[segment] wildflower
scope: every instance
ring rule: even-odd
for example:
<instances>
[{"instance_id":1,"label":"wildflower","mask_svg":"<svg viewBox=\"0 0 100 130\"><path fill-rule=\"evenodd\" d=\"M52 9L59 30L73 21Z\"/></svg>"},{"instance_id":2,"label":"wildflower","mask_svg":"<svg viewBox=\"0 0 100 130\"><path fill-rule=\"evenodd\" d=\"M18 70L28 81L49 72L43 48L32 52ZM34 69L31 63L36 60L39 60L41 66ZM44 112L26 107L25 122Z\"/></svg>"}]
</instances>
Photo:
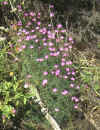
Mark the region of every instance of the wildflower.
<instances>
[{"instance_id":1,"label":"wildflower","mask_svg":"<svg viewBox=\"0 0 100 130\"><path fill-rule=\"evenodd\" d=\"M32 45L30 45L31 50L33 48L35 47Z\"/></svg>"},{"instance_id":2,"label":"wildflower","mask_svg":"<svg viewBox=\"0 0 100 130\"><path fill-rule=\"evenodd\" d=\"M19 8L17 9L21 9L21 5L16 6Z\"/></svg>"},{"instance_id":3,"label":"wildflower","mask_svg":"<svg viewBox=\"0 0 100 130\"><path fill-rule=\"evenodd\" d=\"M76 89L80 89L80 86L76 86Z\"/></svg>"},{"instance_id":4,"label":"wildflower","mask_svg":"<svg viewBox=\"0 0 100 130\"><path fill-rule=\"evenodd\" d=\"M73 81L76 79L73 77L70 79Z\"/></svg>"},{"instance_id":5,"label":"wildflower","mask_svg":"<svg viewBox=\"0 0 100 130\"><path fill-rule=\"evenodd\" d=\"M35 39L35 41L37 44L39 40L37 39Z\"/></svg>"},{"instance_id":6,"label":"wildflower","mask_svg":"<svg viewBox=\"0 0 100 130\"><path fill-rule=\"evenodd\" d=\"M72 71L72 75L75 75L75 73L76 72Z\"/></svg>"},{"instance_id":7,"label":"wildflower","mask_svg":"<svg viewBox=\"0 0 100 130\"><path fill-rule=\"evenodd\" d=\"M70 84L70 87L73 88L74 86L74 84Z\"/></svg>"},{"instance_id":8,"label":"wildflower","mask_svg":"<svg viewBox=\"0 0 100 130\"><path fill-rule=\"evenodd\" d=\"M67 92L69 91L65 90L63 92L62 90L62 95L65 95L69 93Z\"/></svg>"},{"instance_id":9,"label":"wildflower","mask_svg":"<svg viewBox=\"0 0 100 130\"><path fill-rule=\"evenodd\" d=\"M24 13L24 16L28 16L28 13Z\"/></svg>"},{"instance_id":10,"label":"wildflower","mask_svg":"<svg viewBox=\"0 0 100 130\"><path fill-rule=\"evenodd\" d=\"M63 78L66 79L69 77L65 75L64 74Z\"/></svg>"},{"instance_id":11,"label":"wildflower","mask_svg":"<svg viewBox=\"0 0 100 130\"><path fill-rule=\"evenodd\" d=\"M53 43L51 42L49 42L49 46L53 46Z\"/></svg>"},{"instance_id":12,"label":"wildflower","mask_svg":"<svg viewBox=\"0 0 100 130\"><path fill-rule=\"evenodd\" d=\"M31 32L35 32L36 31L32 29Z\"/></svg>"},{"instance_id":13,"label":"wildflower","mask_svg":"<svg viewBox=\"0 0 100 130\"><path fill-rule=\"evenodd\" d=\"M65 58L60 59L63 61L65 61Z\"/></svg>"},{"instance_id":14,"label":"wildflower","mask_svg":"<svg viewBox=\"0 0 100 130\"><path fill-rule=\"evenodd\" d=\"M79 102L79 99L77 98L75 98L75 102Z\"/></svg>"},{"instance_id":15,"label":"wildflower","mask_svg":"<svg viewBox=\"0 0 100 130\"><path fill-rule=\"evenodd\" d=\"M42 15L40 14L42 13L38 12L38 16Z\"/></svg>"},{"instance_id":16,"label":"wildflower","mask_svg":"<svg viewBox=\"0 0 100 130\"><path fill-rule=\"evenodd\" d=\"M50 8L54 8L54 5L50 5Z\"/></svg>"},{"instance_id":17,"label":"wildflower","mask_svg":"<svg viewBox=\"0 0 100 130\"><path fill-rule=\"evenodd\" d=\"M50 14L50 17L54 17L54 13L52 11Z\"/></svg>"},{"instance_id":18,"label":"wildflower","mask_svg":"<svg viewBox=\"0 0 100 130\"><path fill-rule=\"evenodd\" d=\"M4 1L3 4L6 5L9 3L6 1Z\"/></svg>"},{"instance_id":19,"label":"wildflower","mask_svg":"<svg viewBox=\"0 0 100 130\"><path fill-rule=\"evenodd\" d=\"M70 71L70 68L66 68L66 71Z\"/></svg>"},{"instance_id":20,"label":"wildflower","mask_svg":"<svg viewBox=\"0 0 100 130\"><path fill-rule=\"evenodd\" d=\"M78 105L76 103L74 106L75 109L78 109Z\"/></svg>"},{"instance_id":21,"label":"wildflower","mask_svg":"<svg viewBox=\"0 0 100 130\"><path fill-rule=\"evenodd\" d=\"M59 24L57 26L58 29L62 28L62 26L63 25Z\"/></svg>"},{"instance_id":22,"label":"wildflower","mask_svg":"<svg viewBox=\"0 0 100 130\"><path fill-rule=\"evenodd\" d=\"M46 54L45 59L48 59L48 55L47 56Z\"/></svg>"},{"instance_id":23,"label":"wildflower","mask_svg":"<svg viewBox=\"0 0 100 130\"><path fill-rule=\"evenodd\" d=\"M55 72L53 71L51 71L52 76Z\"/></svg>"},{"instance_id":24,"label":"wildflower","mask_svg":"<svg viewBox=\"0 0 100 130\"><path fill-rule=\"evenodd\" d=\"M29 14L30 16L34 16L37 15L33 12L30 12Z\"/></svg>"},{"instance_id":25,"label":"wildflower","mask_svg":"<svg viewBox=\"0 0 100 130\"><path fill-rule=\"evenodd\" d=\"M41 39L44 41L46 41L46 38Z\"/></svg>"},{"instance_id":26,"label":"wildflower","mask_svg":"<svg viewBox=\"0 0 100 130\"><path fill-rule=\"evenodd\" d=\"M19 26L22 26L22 22L20 21L19 20L17 25Z\"/></svg>"},{"instance_id":27,"label":"wildflower","mask_svg":"<svg viewBox=\"0 0 100 130\"><path fill-rule=\"evenodd\" d=\"M22 45L21 48L24 49L26 48L26 45Z\"/></svg>"},{"instance_id":28,"label":"wildflower","mask_svg":"<svg viewBox=\"0 0 100 130\"><path fill-rule=\"evenodd\" d=\"M16 112L17 111L13 108L11 111L14 115Z\"/></svg>"},{"instance_id":29,"label":"wildflower","mask_svg":"<svg viewBox=\"0 0 100 130\"><path fill-rule=\"evenodd\" d=\"M42 58L39 59L40 63L41 62L45 60Z\"/></svg>"},{"instance_id":30,"label":"wildflower","mask_svg":"<svg viewBox=\"0 0 100 130\"><path fill-rule=\"evenodd\" d=\"M70 45L71 46L67 47L71 49L73 47Z\"/></svg>"},{"instance_id":31,"label":"wildflower","mask_svg":"<svg viewBox=\"0 0 100 130\"><path fill-rule=\"evenodd\" d=\"M53 88L53 92L57 92L57 88Z\"/></svg>"},{"instance_id":32,"label":"wildflower","mask_svg":"<svg viewBox=\"0 0 100 130\"><path fill-rule=\"evenodd\" d=\"M28 41L32 38L30 36L26 36L25 40Z\"/></svg>"},{"instance_id":33,"label":"wildflower","mask_svg":"<svg viewBox=\"0 0 100 130\"><path fill-rule=\"evenodd\" d=\"M30 26L32 23L29 21L27 24L27 26Z\"/></svg>"},{"instance_id":34,"label":"wildflower","mask_svg":"<svg viewBox=\"0 0 100 130\"><path fill-rule=\"evenodd\" d=\"M57 68L58 68L58 64L55 64L54 67Z\"/></svg>"},{"instance_id":35,"label":"wildflower","mask_svg":"<svg viewBox=\"0 0 100 130\"><path fill-rule=\"evenodd\" d=\"M59 38L62 40L65 38L62 36Z\"/></svg>"},{"instance_id":36,"label":"wildflower","mask_svg":"<svg viewBox=\"0 0 100 130\"><path fill-rule=\"evenodd\" d=\"M53 25L49 24L48 23L48 27L51 27Z\"/></svg>"},{"instance_id":37,"label":"wildflower","mask_svg":"<svg viewBox=\"0 0 100 130\"><path fill-rule=\"evenodd\" d=\"M24 88L28 88L29 86L29 84L27 83L25 83Z\"/></svg>"},{"instance_id":38,"label":"wildflower","mask_svg":"<svg viewBox=\"0 0 100 130\"><path fill-rule=\"evenodd\" d=\"M58 50L63 51L64 49L62 47Z\"/></svg>"},{"instance_id":39,"label":"wildflower","mask_svg":"<svg viewBox=\"0 0 100 130\"><path fill-rule=\"evenodd\" d=\"M64 57L68 56L68 54L64 53L63 56Z\"/></svg>"},{"instance_id":40,"label":"wildflower","mask_svg":"<svg viewBox=\"0 0 100 130\"><path fill-rule=\"evenodd\" d=\"M36 18L34 18L31 20L35 22L36 20Z\"/></svg>"},{"instance_id":41,"label":"wildflower","mask_svg":"<svg viewBox=\"0 0 100 130\"><path fill-rule=\"evenodd\" d=\"M42 23L39 21L38 20L37 25L40 25Z\"/></svg>"},{"instance_id":42,"label":"wildflower","mask_svg":"<svg viewBox=\"0 0 100 130\"><path fill-rule=\"evenodd\" d=\"M56 71L55 73L57 77L60 73L60 70L59 69L57 70Z\"/></svg>"},{"instance_id":43,"label":"wildflower","mask_svg":"<svg viewBox=\"0 0 100 130\"><path fill-rule=\"evenodd\" d=\"M48 75L48 72L44 71L46 72L43 72L43 75Z\"/></svg>"},{"instance_id":44,"label":"wildflower","mask_svg":"<svg viewBox=\"0 0 100 130\"><path fill-rule=\"evenodd\" d=\"M62 33L66 32L66 30L61 30Z\"/></svg>"},{"instance_id":45,"label":"wildflower","mask_svg":"<svg viewBox=\"0 0 100 130\"><path fill-rule=\"evenodd\" d=\"M70 75L71 73L72 72L68 72L67 75Z\"/></svg>"},{"instance_id":46,"label":"wildflower","mask_svg":"<svg viewBox=\"0 0 100 130\"><path fill-rule=\"evenodd\" d=\"M64 66L65 64L65 62L61 62L61 66Z\"/></svg>"},{"instance_id":47,"label":"wildflower","mask_svg":"<svg viewBox=\"0 0 100 130\"><path fill-rule=\"evenodd\" d=\"M68 49L67 47L63 49L65 50L63 51L66 51L67 53Z\"/></svg>"},{"instance_id":48,"label":"wildflower","mask_svg":"<svg viewBox=\"0 0 100 130\"><path fill-rule=\"evenodd\" d=\"M46 79L44 79L42 83L43 87L44 86L47 84L48 80Z\"/></svg>"},{"instance_id":49,"label":"wildflower","mask_svg":"<svg viewBox=\"0 0 100 130\"><path fill-rule=\"evenodd\" d=\"M54 111L59 112L59 109L57 108L54 109L56 110Z\"/></svg>"}]
</instances>

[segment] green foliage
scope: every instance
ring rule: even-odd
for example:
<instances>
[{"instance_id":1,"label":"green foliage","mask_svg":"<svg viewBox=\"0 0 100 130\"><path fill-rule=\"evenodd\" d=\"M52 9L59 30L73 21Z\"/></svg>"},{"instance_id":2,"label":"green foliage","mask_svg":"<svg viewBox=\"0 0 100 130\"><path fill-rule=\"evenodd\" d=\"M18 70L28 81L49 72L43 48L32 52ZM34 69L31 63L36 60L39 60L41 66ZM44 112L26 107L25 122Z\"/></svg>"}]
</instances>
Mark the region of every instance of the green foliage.
<instances>
[{"instance_id":1,"label":"green foliage","mask_svg":"<svg viewBox=\"0 0 100 130\"><path fill-rule=\"evenodd\" d=\"M15 116L16 113L18 109L18 107L25 105L30 98L30 97L34 96L32 94L27 92L28 93L25 93L25 89L24 88L22 84L21 86L21 82L23 81L17 81L15 75L13 79L11 82L5 81L1 82L0 85L0 112L2 116L3 118L3 116L8 119L10 119L11 116Z\"/></svg>"}]
</instances>

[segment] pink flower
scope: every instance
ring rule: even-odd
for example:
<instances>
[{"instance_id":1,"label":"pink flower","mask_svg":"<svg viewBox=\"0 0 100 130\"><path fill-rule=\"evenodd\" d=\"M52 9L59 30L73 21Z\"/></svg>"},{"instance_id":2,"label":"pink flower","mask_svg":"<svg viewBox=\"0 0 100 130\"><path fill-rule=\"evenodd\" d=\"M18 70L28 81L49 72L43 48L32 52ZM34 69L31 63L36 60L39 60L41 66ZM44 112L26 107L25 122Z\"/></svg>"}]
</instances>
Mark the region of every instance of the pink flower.
<instances>
[{"instance_id":1,"label":"pink flower","mask_svg":"<svg viewBox=\"0 0 100 130\"><path fill-rule=\"evenodd\" d=\"M73 88L74 86L74 84L70 84L70 87Z\"/></svg>"},{"instance_id":2,"label":"pink flower","mask_svg":"<svg viewBox=\"0 0 100 130\"><path fill-rule=\"evenodd\" d=\"M28 41L32 38L30 36L26 36L25 40Z\"/></svg>"},{"instance_id":3,"label":"pink flower","mask_svg":"<svg viewBox=\"0 0 100 130\"><path fill-rule=\"evenodd\" d=\"M55 64L54 67L57 68L58 68L58 64Z\"/></svg>"},{"instance_id":4,"label":"pink flower","mask_svg":"<svg viewBox=\"0 0 100 130\"><path fill-rule=\"evenodd\" d=\"M59 112L59 109L57 108L54 109L56 110L54 111Z\"/></svg>"},{"instance_id":5,"label":"pink flower","mask_svg":"<svg viewBox=\"0 0 100 130\"><path fill-rule=\"evenodd\" d=\"M28 16L28 13L24 13L24 16Z\"/></svg>"},{"instance_id":6,"label":"pink flower","mask_svg":"<svg viewBox=\"0 0 100 130\"><path fill-rule=\"evenodd\" d=\"M63 61L65 61L65 58L60 59Z\"/></svg>"},{"instance_id":7,"label":"pink flower","mask_svg":"<svg viewBox=\"0 0 100 130\"><path fill-rule=\"evenodd\" d=\"M70 45L71 46L67 47L71 49L73 47Z\"/></svg>"},{"instance_id":8,"label":"pink flower","mask_svg":"<svg viewBox=\"0 0 100 130\"><path fill-rule=\"evenodd\" d=\"M78 107L77 103L76 105L75 103L74 108L77 109Z\"/></svg>"},{"instance_id":9,"label":"pink flower","mask_svg":"<svg viewBox=\"0 0 100 130\"><path fill-rule=\"evenodd\" d=\"M19 20L17 25L19 26L22 26L22 22L20 21Z\"/></svg>"},{"instance_id":10,"label":"pink flower","mask_svg":"<svg viewBox=\"0 0 100 130\"><path fill-rule=\"evenodd\" d=\"M48 80L46 79L44 79L42 83L43 87L44 86L47 84Z\"/></svg>"},{"instance_id":11,"label":"pink flower","mask_svg":"<svg viewBox=\"0 0 100 130\"><path fill-rule=\"evenodd\" d=\"M35 41L37 44L39 40L37 39L35 39Z\"/></svg>"},{"instance_id":12,"label":"pink flower","mask_svg":"<svg viewBox=\"0 0 100 130\"><path fill-rule=\"evenodd\" d=\"M39 21L38 20L37 25L40 25L42 23Z\"/></svg>"},{"instance_id":13,"label":"pink flower","mask_svg":"<svg viewBox=\"0 0 100 130\"><path fill-rule=\"evenodd\" d=\"M50 45L48 46L53 46L53 43L51 42L47 43Z\"/></svg>"},{"instance_id":14,"label":"pink flower","mask_svg":"<svg viewBox=\"0 0 100 130\"><path fill-rule=\"evenodd\" d=\"M64 51L68 51L68 48L64 48Z\"/></svg>"},{"instance_id":15,"label":"pink flower","mask_svg":"<svg viewBox=\"0 0 100 130\"><path fill-rule=\"evenodd\" d=\"M58 29L62 28L62 26L63 25L59 24L57 26Z\"/></svg>"},{"instance_id":16,"label":"pink flower","mask_svg":"<svg viewBox=\"0 0 100 130\"><path fill-rule=\"evenodd\" d=\"M24 49L26 48L26 45L22 45L21 48Z\"/></svg>"},{"instance_id":17,"label":"pink flower","mask_svg":"<svg viewBox=\"0 0 100 130\"><path fill-rule=\"evenodd\" d=\"M60 69L56 70L55 75L56 73L56 76L60 74L60 70L58 70Z\"/></svg>"},{"instance_id":18,"label":"pink flower","mask_svg":"<svg viewBox=\"0 0 100 130\"><path fill-rule=\"evenodd\" d=\"M80 89L80 86L76 86L76 89Z\"/></svg>"},{"instance_id":19,"label":"pink flower","mask_svg":"<svg viewBox=\"0 0 100 130\"><path fill-rule=\"evenodd\" d=\"M6 1L4 1L3 4L6 5L9 3Z\"/></svg>"},{"instance_id":20,"label":"pink flower","mask_svg":"<svg viewBox=\"0 0 100 130\"><path fill-rule=\"evenodd\" d=\"M54 5L50 5L50 8L54 8Z\"/></svg>"},{"instance_id":21,"label":"pink flower","mask_svg":"<svg viewBox=\"0 0 100 130\"><path fill-rule=\"evenodd\" d=\"M45 46L47 46L47 43L45 42L42 44Z\"/></svg>"},{"instance_id":22,"label":"pink flower","mask_svg":"<svg viewBox=\"0 0 100 130\"><path fill-rule=\"evenodd\" d=\"M63 78L66 79L69 77L65 75L64 74Z\"/></svg>"},{"instance_id":23,"label":"pink flower","mask_svg":"<svg viewBox=\"0 0 100 130\"><path fill-rule=\"evenodd\" d=\"M65 62L61 62L61 66L64 66L65 64Z\"/></svg>"},{"instance_id":24,"label":"pink flower","mask_svg":"<svg viewBox=\"0 0 100 130\"><path fill-rule=\"evenodd\" d=\"M79 99L77 98L75 98L75 102L79 102Z\"/></svg>"},{"instance_id":25,"label":"pink flower","mask_svg":"<svg viewBox=\"0 0 100 130\"><path fill-rule=\"evenodd\" d=\"M69 91L65 90L63 92L62 90L62 95L65 95L69 93L67 92Z\"/></svg>"},{"instance_id":26,"label":"pink flower","mask_svg":"<svg viewBox=\"0 0 100 130\"><path fill-rule=\"evenodd\" d=\"M41 57L39 61L42 62L45 60L42 58Z\"/></svg>"},{"instance_id":27,"label":"pink flower","mask_svg":"<svg viewBox=\"0 0 100 130\"><path fill-rule=\"evenodd\" d=\"M68 37L70 38L67 40L72 41L73 40L72 37Z\"/></svg>"},{"instance_id":28,"label":"pink flower","mask_svg":"<svg viewBox=\"0 0 100 130\"><path fill-rule=\"evenodd\" d=\"M43 72L43 75L48 75L48 72L44 71L46 72Z\"/></svg>"},{"instance_id":29,"label":"pink flower","mask_svg":"<svg viewBox=\"0 0 100 130\"><path fill-rule=\"evenodd\" d=\"M52 76L55 72L53 71L51 71Z\"/></svg>"},{"instance_id":30,"label":"pink flower","mask_svg":"<svg viewBox=\"0 0 100 130\"><path fill-rule=\"evenodd\" d=\"M24 88L28 88L29 86L29 84L27 83L25 83Z\"/></svg>"},{"instance_id":31,"label":"pink flower","mask_svg":"<svg viewBox=\"0 0 100 130\"><path fill-rule=\"evenodd\" d=\"M68 68L66 68L66 71L70 71L70 69Z\"/></svg>"},{"instance_id":32,"label":"pink flower","mask_svg":"<svg viewBox=\"0 0 100 130\"><path fill-rule=\"evenodd\" d=\"M76 79L73 77L70 79L73 81Z\"/></svg>"},{"instance_id":33,"label":"pink flower","mask_svg":"<svg viewBox=\"0 0 100 130\"><path fill-rule=\"evenodd\" d=\"M62 47L58 50L63 51L64 49Z\"/></svg>"},{"instance_id":34,"label":"pink flower","mask_svg":"<svg viewBox=\"0 0 100 130\"><path fill-rule=\"evenodd\" d=\"M14 114L17 112L15 111L17 110L13 109L10 111Z\"/></svg>"},{"instance_id":35,"label":"pink flower","mask_svg":"<svg viewBox=\"0 0 100 130\"><path fill-rule=\"evenodd\" d=\"M31 20L35 22L36 20L36 18L34 18Z\"/></svg>"},{"instance_id":36,"label":"pink flower","mask_svg":"<svg viewBox=\"0 0 100 130\"><path fill-rule=\"evenodd\" d=\"M31 50L33 48L35 47L32 45L30 45Z\"/></svg>"},{"instance_id":37,"label":"pink flower","mask_svg":"<svg viewBox=\"0 0 100 130\"><path fill-rule=\"evenodd\" d=\"M31 32L35 32L34 28L33 30L32 28Z\"/></svg>"},{"instance_id":38,"label":"pink flower","mask_svg":"<svg viewBox=\"0 0 100 130\"><path fill-rule=\"evenodd\" d=\"M66 30L61 30L62 33L66 32Z\"/></svg>"},{"instance_id":39,"label":"pink flower","mask_svg":"<svg viewBox=\"0 0 100 130\"><path fill-rule=\"evenodd\" d=\"M53 92L57 92L57 88L53 88Z\"/></svg>"},{"instance_id":40,"label":"pink flower","mask_svg":"<svg viewBox=\"0 0 100 130\"><path fill-rule=\"evenodd\" d=\"M48 55L47 56L46 54L45 59L48 59Z\"/></svg>"},{"instance_id":41,"label":"pink flower","mask_svg":"<svg viewBox=\"0 0 100 130\"><path fill-rule=\"evenodd\" d=\"M75 75L75 73L76 72L72 71L72 75Z\"/></svg>"},{"instance_id":42,"label":"pink flower","mask_svg":"<svg viewBox=\"0 0 100 130\"><path fill-rule=\"evenodd\" d=\"M67 75L70 75L71 73L72 72L68 72Z\"/></svg>"},{"instance_id":43,"label":"pink flower","mask_svg":"<svg viewBox=\"0 0 100 130\"><path fill-rule=\"evenodd\" d=\"M31 15L29 16L35 16L35 13L33 12L28 13Z\"/></svg>"},{"instance_id":44,"label":"pink flower","mask_svg":"<svg viewBox=\"0 0 100 130\"><path fill-rule=\"evenodd\" d=\"M50 14L50 17L54 17L54 13L52 11Z\"/></svg>"}]
</instances>

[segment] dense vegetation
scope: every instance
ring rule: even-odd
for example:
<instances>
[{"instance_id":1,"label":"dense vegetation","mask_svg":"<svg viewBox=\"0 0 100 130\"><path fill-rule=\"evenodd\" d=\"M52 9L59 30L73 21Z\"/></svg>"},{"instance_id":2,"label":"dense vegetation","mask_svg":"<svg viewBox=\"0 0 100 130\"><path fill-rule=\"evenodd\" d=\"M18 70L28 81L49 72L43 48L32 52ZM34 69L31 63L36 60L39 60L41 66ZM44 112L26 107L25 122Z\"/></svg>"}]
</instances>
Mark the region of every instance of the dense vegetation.
<instances>
[{"instance_id":1,"label":"dense vegetation","mask_svg":"<svg viewBox=\"0 0 100 130\"><path fill-rule=\"evenodd\" d=\"M0 129L3 130L49 130L53 129L52 122L50 126L50 120L46 118L48 113L56 122L61 129L66 130L95 130L95 129L99 130L100 126L98 122L100 121L100 52L100 12L99 14L100 0L76 0L31 0L27 1L23 0L16 1L10 0L5 0L7 1L0 0L0 69ZM83 126L85 122L87 125ZM77 124L80 122L80 126Z\"/></svg>"}]
</instances>

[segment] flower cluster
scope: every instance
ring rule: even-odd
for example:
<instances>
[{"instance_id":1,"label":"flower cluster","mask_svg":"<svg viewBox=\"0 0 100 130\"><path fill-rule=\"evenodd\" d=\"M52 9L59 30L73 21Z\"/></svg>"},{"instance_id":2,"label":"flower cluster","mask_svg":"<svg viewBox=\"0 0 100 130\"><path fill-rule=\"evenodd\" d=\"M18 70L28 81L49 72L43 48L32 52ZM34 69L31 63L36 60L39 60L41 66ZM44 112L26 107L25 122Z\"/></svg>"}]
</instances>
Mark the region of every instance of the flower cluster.
<instances>
[{"instance_id":1,"label":"flower cluster","mask_svg":"<svg viewBox=\"0 0 100 130\"><path fill-rule=\"evenodd\" d=\"M66 97L69 95L71 95L71 93L70 89L77 89L81 88L76 84L76 77L75 79L76 72L74 68L73 69L73 64L70 58L70 54L72 53L72 49L74 42L73 38L71 36L67 37L66 32L67 34L67 30L63 28L63 25L61 24L57 24L54 28L52 24L42 24L41 17L42 16L41 12L36 13L32 11L28 12L23 11L22 7L19 4L18 7L18 11L23 14L21 14L25 21L24 25L22 22L23 21L18 21L17 26L18 26L18 30L17 35L19 39L16 41L18 42L20 47L18 49L19 53L26 51L27 47L32 53L36 52L37 54L36 58L35 56L35 61L38 65L40 64L42 69L42 65L45 63L49 66L43 70L42 71L42 78L41 85L43 88L43 89L49 86L50 80L50 76L55 78L55 77L60 80L64 80L66 83L66 85L68 81L69 83L70 84L65 87L67 88L63 88L59 90L59 86L58 88L54 87L50 89L52 89L52 94L54 94L58 93L63 96ZM74 108L76 109L78 108L78 104L79 100L77 97L73 97L72 95L71 100L75 103ZM52 10L50 13L50 18L52 19L54 16L54 14ZM27 79L28 79L32 77L29 73L29 75L27 75ZM59 112L59 108L55 108L55 112ZM24 88L28 88L28 85L26 84L25 83ZM50 9L54 8L53 7L51 4ZM23 29L22 27L23 25Z\"/></svg>"}]
</instances>

